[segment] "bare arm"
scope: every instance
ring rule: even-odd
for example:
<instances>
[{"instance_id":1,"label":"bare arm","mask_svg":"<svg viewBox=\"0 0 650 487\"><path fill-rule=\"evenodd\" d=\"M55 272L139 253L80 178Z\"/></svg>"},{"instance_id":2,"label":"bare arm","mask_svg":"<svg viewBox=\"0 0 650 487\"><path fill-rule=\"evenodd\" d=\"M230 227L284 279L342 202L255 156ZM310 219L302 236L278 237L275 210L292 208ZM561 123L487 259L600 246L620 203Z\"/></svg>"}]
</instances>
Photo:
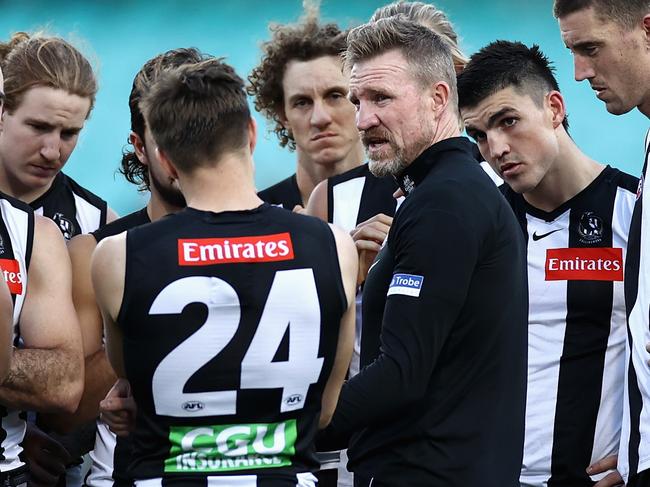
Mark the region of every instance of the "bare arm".
<instances>
[{"instance_id":1,"label":"bare arm","mask_svg":"<svg viewBox=\"0 0 650 487\"><path fill-rule=\"evenodd\" d=\"M355 246L351 238L344 232L330 225L335 236L340 267L348 306L341 320L337 350L334 365L323 393L321 413L319 423L320 428L326 427L330 422L336 408L340 391L349 368L353 347L355 328L355 297L358 260Z\"/></svg>"},{"instance_id":2,"label":"bare arm","mask_svg":"<svg viewBox=\"0 0 650 487\"><path fill-rule=\"evenodd\" d=\"M99 403L106 395L116 380L116 376L109 363L103 344L103 327L101 314L97 306L91 278L91 262L92 254L96 246L96 241L94 237L88 234L75 236L68 244L68 248L72 265L72 298L81 329L84 357L85 380L83 394L77 410L70 414L43 415L40 419L50 427L60 432L68 431L97 417L99 413Z\"/></svg>"},{"instance_id":3,"label":"bare arm","mask_svg":"<svg viewBox=\"0 0 650 487\"><path fill-rule=\"evenodd\" d=\"M113 221L118 219L120 217L119 216L112 208L108 207L107 208L107 223L111 223Z\"/></svg>"},{"instance_id":4,"label":"bare arm","mask_svg":"<svg viewBox=\"0 0 650 487\"><path fill-rule=\"evenodd\" d=\"M118 377L125 377L122 347L123 338L122 333L115 321L121 305L124 287L126 252L126 232L122 234L107 238L98 245L93 255L91 267L92 281L99 307L103 318L107 352L110 363Z\"/></svg>"},{"instance_id":5,"label":"bare arm","mask_svg":"<svg viewBox=\"0 0 650 487\"><path fill-rule=\"evenodd\" d=\"M309 215L314 216L324 221L328 221L328 180L323 180L316 186L311 194L305 210L305 213Z\"/></svg>"},{"instance_id":6,"label":"bare arm","mask_svg":"<svg viewBox=\"0 0 650 487\"><path fill-rule=\"evenodd\" d=\"M71 297L71 277L70 262L65 244L58 228L48 219L36 215L35 220L33 252L28 272L28 281L25 299L20 319L20 326L24 347L15 351L9 373L0 387L0 403L8 407L43 412L75 411L83 389L83 367L81 337Z\"/></svg>"},{"instance_id":7,"label":"bare arm","mask_svg":"<svg viewBox=\"0 0 650 487\"><path fill-rule=\"evenodd\" d=\"M0 380L4 379L9 371L12 353L13 305L9 290L4 280L0 278Z\"/></svg>"}]
</instances>

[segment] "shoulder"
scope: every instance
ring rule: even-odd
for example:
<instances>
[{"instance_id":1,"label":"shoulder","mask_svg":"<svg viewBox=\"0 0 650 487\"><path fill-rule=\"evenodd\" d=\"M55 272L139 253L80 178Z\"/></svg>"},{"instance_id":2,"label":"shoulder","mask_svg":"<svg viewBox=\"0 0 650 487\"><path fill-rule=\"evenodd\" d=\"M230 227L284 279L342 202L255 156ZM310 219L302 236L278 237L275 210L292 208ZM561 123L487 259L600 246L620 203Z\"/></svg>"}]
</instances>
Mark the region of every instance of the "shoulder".
<instances>
[{"instance_id":1,"label":"shoulder","mask_svg":"<svg viewBox=\"0 0 650 487\"><path fill-rule=\"evenodd\" d=\"M617 188L620 188L636 195L639 182L639 178L638 178L613 167L607 166L604 170L605 179L612 184L616 185Z\"/></svg>"}]
</instances>

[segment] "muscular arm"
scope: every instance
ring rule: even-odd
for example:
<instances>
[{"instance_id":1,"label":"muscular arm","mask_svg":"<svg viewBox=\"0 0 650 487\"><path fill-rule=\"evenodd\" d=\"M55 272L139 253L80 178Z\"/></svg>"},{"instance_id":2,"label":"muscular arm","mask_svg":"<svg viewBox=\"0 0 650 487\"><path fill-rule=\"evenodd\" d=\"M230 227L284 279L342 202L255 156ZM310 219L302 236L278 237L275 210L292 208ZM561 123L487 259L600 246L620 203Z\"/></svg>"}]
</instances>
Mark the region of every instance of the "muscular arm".
<instances>
[{"instance_id":1,"label":"muscular arm","mask_svg":"<svg viewBox=\"0 0 650 487\"><path fill-rule=\"evenodd\" d=\"M103 318L107 352L109 361L118 377L125 377L122 347L123 338L122 333L116 323L116 319L121 305L124 287L126 252L126 232L119 235L107 238L98 245L93 255L91 266L92 281L99 307Z\"/></svg>"},{"instance_id":2,"label":"muscular arm","mask_svg":"<svg viewBox=\"0 0 650 487\"><path fill-rule=\"evenodd\" d=\"M75 411L83 389L83 371L82 348L79 328L71 297L71 277L70 262L65 244L59 231L54 223L42 217L36 216L35 221L33 250L28 273L28 281L25 299L20 318L20 328L24 347L15 351L9 373L0 387L0 403L8 407L43 412Z\"/></svg>"},{"instance_id":3,"label":"muscular arm","mask_svg":"<svg viewBox=\"0 0 650 487\"><path fill-rule=\"evenodd\" d=\"M73 301L81 329L84 357L85 380L83 394L77 410L70 414L45 415L40 418L44 423L60 432L68 431L97 417L99 412L99 403L106 395L116 380L116 376L109 363L103 344L103 328L101 314L97 306L91 278L91 262L92 254L96 246L96 241L94 237L86 234L77 236L69 242L68 247L72 265L72 293Z\"/></svg>"},{"instance_id":4,"label":"muscular arm","mask_svg":"<svg viewBox=\"0 0 650 487\"><path fill-rule=\"evenodd\" d=\"M323 180L316 186L311 194L305 210L305 213L309 215L314 216L324 221L328 222L328 180Z\"/></svg>"},{"instance_id":5,"label":"muscular arm","mask_svg":"<svg viewBox=\"0 0 650 487\"><path fill-rule=\"evenodd\" d=\"M348 306L341 320L336 356L333 368L323 393L321 414L319 424L319 428L324 428L330 422L338 401L339 395L347 373L352 355L355 329L355 299L357 268L357 256L354 244L349 236L331 225L336 240L339 263Z\"/></svg>"},{"instance_id":6,"label":"muscular arm","mask_svg":"<svg viewBox=\"0 0 650 487\"><path fill-rule=\"evenodd\" d=\"M0 279L0 381L5 377L9 370L12 353L12 339L13 317L13 304L9 290L3 279Z\"/></svg>"}]
</instances>

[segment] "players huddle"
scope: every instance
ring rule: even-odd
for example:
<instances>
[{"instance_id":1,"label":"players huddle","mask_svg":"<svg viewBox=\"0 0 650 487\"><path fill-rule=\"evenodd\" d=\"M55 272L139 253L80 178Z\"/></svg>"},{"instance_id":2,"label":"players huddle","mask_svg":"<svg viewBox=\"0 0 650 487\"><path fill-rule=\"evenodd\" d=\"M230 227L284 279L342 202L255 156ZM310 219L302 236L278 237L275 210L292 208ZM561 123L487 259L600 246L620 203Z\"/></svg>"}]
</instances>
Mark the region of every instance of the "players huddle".
<instances>
[{"instance_id":1,"label":"players huddle","mask_svg":"<svg viewBox=\"0 0 650 487\"><path fill-rule=\"evenodd\" d=\"M259 63L246 82L223 60L188 47L167 51L146 62L135 77L129 101L132 128L120 171L150 197L144 208L118 219L104 201L61 172L93 107L98 84L89 62L65 39L20 33L0 47L2 121L0 135L0 394L0 484L8 486L227 486L231 487L328 486L650 487L650 251L650 214L644 189L650 145L648 136L641 180L587 157L570 137L566 105L550 62L537 46L495 40L467 59L444 12L422 2L398 2L378 9L369 22L348 31L320 22L313 7L298 24L273 26ZM587 80L611 113L619 115L637 108L650 119L650 2L646 0L555 0L553 9L564 42L575 58L575 80ZM281 145L296 153L296 174L259 193L253 182L253 157L258 131L249 109L247 93L273 125Z\"/></svg>"}]
</instances>

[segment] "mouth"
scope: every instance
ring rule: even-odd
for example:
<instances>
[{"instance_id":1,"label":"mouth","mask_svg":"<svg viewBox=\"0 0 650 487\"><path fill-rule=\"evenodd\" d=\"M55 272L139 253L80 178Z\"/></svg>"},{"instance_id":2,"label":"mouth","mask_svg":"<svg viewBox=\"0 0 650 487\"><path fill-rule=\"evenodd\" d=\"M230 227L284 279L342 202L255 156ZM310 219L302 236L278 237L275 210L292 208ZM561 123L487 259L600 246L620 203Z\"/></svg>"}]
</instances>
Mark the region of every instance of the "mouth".
<instances>
[{"instance_id":1,"label":"mouth","mask_svg":"<svg viewBox=\"0 0 650 487\"><path fill-rule=\"evenodd\" d=\"M603 93L608 89L604 86L593 86L592 84L592 88L596 93L597 98L602 99Z\"/></svg>"},{"instance_id":2,"label":"mouth","mask_svg":"<svg viewBox=\"0 0 650 487\"><path fill-rule=\"evenodd\" d=\"M521 163L517 163L510 162L502 164L499 168L499 171L504 179L512 176L515 175L518 169L521 165Z\"/></svg>"},{"instance_id":3,"label":"mouth","mask_svg":"<svg viewBox=\"0 0 650 487\"><path fill-rule=\"evenodd\" d=\"M389 143L389 139L380 135L363 135L362 140L363 144L366 149L371 152L379 150L385 146Z\"/></svg>"},{"instance_id":4,"label":"mouth","mask_svg":"<svg viewBox=\"0 0 650 487\"><path fill-rule=\"evenodd\" d=\"M33 170L35 172L40 175L44 175L49 176L58 172L58 168L57 167L45 166L37 164L30 164L30 166Z\"/></svg>"},{"instance_id":5,"label":"mouth","mask_svg":"<svg viewBox=\"0 0 650 487\"><path fill-rule=\"evenodd\" d=\"M333 137L335 137L337 134L333 132L321 132L311 137L311 141L313 142Z\"/></svg>"}]
</instances>

